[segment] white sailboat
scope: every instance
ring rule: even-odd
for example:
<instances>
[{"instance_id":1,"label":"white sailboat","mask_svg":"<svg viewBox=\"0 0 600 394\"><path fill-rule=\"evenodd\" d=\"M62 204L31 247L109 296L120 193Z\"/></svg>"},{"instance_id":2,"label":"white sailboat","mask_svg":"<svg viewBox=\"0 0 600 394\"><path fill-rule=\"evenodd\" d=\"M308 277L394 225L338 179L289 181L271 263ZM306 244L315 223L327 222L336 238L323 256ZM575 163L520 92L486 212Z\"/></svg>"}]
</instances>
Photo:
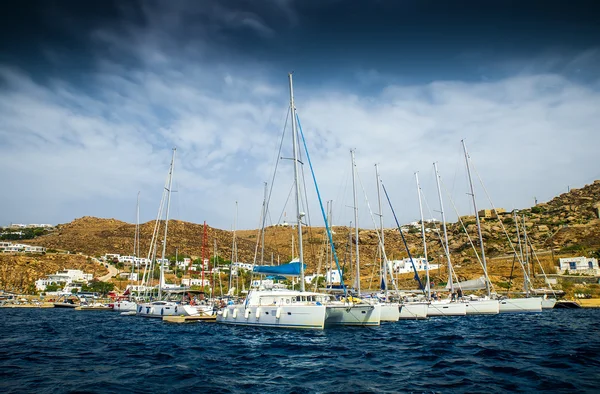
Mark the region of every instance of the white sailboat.
<instances>
[{"instance_id":1,"label":"white sailboat","mask_svg":"<svg viewBox=\"0 0 600 394\"><path fill-rule=\"evenodd\" d=\"M516 312L540 312L542 309L541 302L541 298L499 298L499 313ZM484 263L484 270L486 269L482 235L481 233L479 216L476 206L471 174L470 169L469 157L464 140L461 140L465 157L466 164L474 205L480 244L482 249L482 260ZM526 272L521 260L519 260L524 272L525 281L529 280ZM508 240L512 248L512 243L508 237ZM489 278L485 285L489 286ZM504 228L502 222L499 223ZM513 251L517 254L514 248ZM488 288L488 295L489 293L489 287Z\"/></svg>"},{"instance_id":2,"label":"white sailboat","mask_svg":"<svg viewBox=\"0 0 600 394\"><path fill-rule=\"evenodd\" d=\"M491 288L487 270L487 263L485 255L485 251L481 229L480 220L477 208L476 201L470 170L467 152L463 141L463 145L468 176L472 200L475 213L477 227L480 246L482 264L485 278L486 297L471 297L463 299L467 307L467 314L498 314L500 311L500 305L498 300L491 298Z\"/></svg>"},{"instance_id":3,"label":"white sailboat","mask_svg":"<svg viewBox=\"0 0 600 394\"><path fill-rule=\"evenodd\" d=\"M137 303L132 299L133 295L130 287L129 286L122 296L118 297L113 304L113 310L119 312L135 312L137 308ZM136 212L136 224L134 232L134 239L133 254L134 260L131 265L131 273L133 277L135 262L135 258L139 256L139 201L140 191L137 195ZM130 282L132 281L130 276ZM138 274L139 277L139 271Z\"/></svg>"},{"instance_id":4,"label":"white sailboat","mask_svg":"<svg viewBox=\"0 0 600 394\"><path fill-rule=\"evenodd\" d=\"M168 230L170 205L174 164L176 150L174 147L173 150L168 179L165 186L165 191L167 194L167 198L165 220L165 228L162 243L162 249L160 265L160 276L158 288L158 300L138 304L136 312L138 316L160 318L164 316L183 315L187 315L187 312L179 302L168 300L163 300L163 289L165 288L164 267Z\"/></svg>"},{"instance_id":5,"label":"white sailboat","mask_svg":"<svg viewBox=\"0 0 600 394\"><path fill-rule=\"evenodd\" d=\"M344 299L327 303L327 316L325 322L326 326L375 326L380 325L381 317L381 304L375 302L370 303L360 298L360 262L359 243L358 220L357 193L356 195L355 177L356 167L354 156L354 150L351 151L353 188L355 237L356 271L356 293L359 298L349 297L345 297Z\"/></svg>"},{"instance_id":6,"label":"white sailboat","mask_svg":"<svg viewBox=\"0 0 600 394\"><path fill-rule=\"evenodd\" d=\"M427 315L430 317L435 316L462 316L466 315L467 311L466 305L454 299L436 300L430 299ZM449 250L446 224L442 198L439 183L439 177L436 162L434 166L438 191L444 238L442 242L447 261L448 273L448 285L450 289L450 292L454 294L453 279L453 272ZM424 227L424 220L422 210L421 197L421 190L418 181L418 177L416 173L419 196L419 200L421 219L422 235L424 244L425 258L427 260L425 234ZM429 265L427 261L426 266L428 271ZM429 282L426 287L430 287Z\"/></svg>"},{"instance_id":7,"label":"white sailboat","mask_svg":"<svg viewBox=\"0 0 600 394\"><path fill-rule=\"evenodd\" d=\"M292 73L288 74L290 93L290 106L292 126L293 156L294 167L296 214L299 246L298 250L299 256L298 267L301 290L282 290L258 288L250 290L244 302L228 306L218 312L216 322L223 324L265 327L294 328L305 329L324 329L327 311L325 303L329 300L329 296L305 291L303 247L302 238L302 220L305 214L300 211L300 189L298 164L297 127L296 111L293 96L293 84Z\"/></svg>"}]
</instances>

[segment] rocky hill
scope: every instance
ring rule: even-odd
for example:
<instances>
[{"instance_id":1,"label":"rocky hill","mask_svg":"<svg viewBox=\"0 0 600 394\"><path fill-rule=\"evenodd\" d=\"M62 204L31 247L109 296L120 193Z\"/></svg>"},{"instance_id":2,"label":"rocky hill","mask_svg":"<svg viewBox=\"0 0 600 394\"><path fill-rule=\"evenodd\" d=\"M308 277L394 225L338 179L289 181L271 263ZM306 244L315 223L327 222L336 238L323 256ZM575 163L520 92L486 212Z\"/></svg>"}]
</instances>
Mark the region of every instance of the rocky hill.
<instances>
[{"instance_id":1,"label":"rocky hill","mask_svg":"<svg viewBox=\"0 0 600 394\"><path fill-rule=\"evenodd\" d=\"M12 255L4 254L0 254L0 289L20 293L25 292L29 292L35 281L48 274L51 274L64 269L79 269L87 273L92 273L96 277L106 274L109 271L103 266L94 262L81 255L63 254L30 255L16 254Z\"/></svg>"},{"instance_id":2,"label":"rocky hill","mask_svg":"<svg viewBox=\"0 0 600 394\"><path fill-rule=\"evenodd\" d=\"M518 211L518 220L521 224L521 233L526 229L529 240L544 262L546 270L552 272L554 263L543 250L589 255L600 251L600 220L597 215L600 204L600 180L592 184L563 194L546 203L540 203L534 207ZM56 232L29 241L29 243L57 249L97 256L107 253L132 254L135 225L112 219L84 217L59 226ZM513 268L512 261L514 253L508 238L512 243L514 248L518 248L516 228L512 213L508 213L495 218L482 219L482 230L491 277L499 283L506 282ZM448 224L449 245L452 258L461 279L469 279L481 276L482 271L466 233L470 235L474 243L478 247L475 217L466 217L462 219L466 232L460 223ZM169 237L166 255L183 254L200 257L202 253L203 225L174 220L169 222ZM265 231L264 261L289 261L292 255L292 236L297 240L296 230L289 227L268 227ZM359 233L363 286L376 286L378 236L374 230L363 229ZM314 273L322 262L325 251L325 233L323 228L303 228L305 259L309 271ZM231 259L233 232L207 227L207 245L204 252L206 257L212 256L215 251L226 260ZM258 230L247 230L236 232L238 261L253 262L256 250L260 261L261 249L257 248ZM340 263L350 268L349 250L354 248L354 240L350 240L348 227L335 227L333 236ZM386 252L391 260L407 256L398 229L385 229ZM430 225L427 234L429 256L433 263L444 262L439 230ZM421 256L423 247L419 228L405 227L405 235L413 256ZM155 223L149 222L141 225L141 256L147 254ZM407 286L414 287L411 275L406 275L404 282ZM441 270L436 279L445 282L447 273ZM514 269L513 276L518 276L521 269Z\"/></svg>"}]
</instances>

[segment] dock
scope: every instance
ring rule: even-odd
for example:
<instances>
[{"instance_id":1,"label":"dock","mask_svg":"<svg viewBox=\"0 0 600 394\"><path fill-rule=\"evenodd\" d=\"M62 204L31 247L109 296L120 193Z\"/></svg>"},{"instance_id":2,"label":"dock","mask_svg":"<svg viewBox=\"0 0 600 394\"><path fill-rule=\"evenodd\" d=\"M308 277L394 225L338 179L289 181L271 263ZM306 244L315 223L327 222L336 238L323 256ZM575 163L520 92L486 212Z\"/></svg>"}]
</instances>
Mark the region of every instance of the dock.
<instances>
[{"instance_id":1,"label":"dock","mask_svg":"<svg viewBox=\"0 0 600 394\"><path fill-rule=\"evenodd\" d=\"M172 323L185 323L208 322L216 322L216 315L208 316L203 315L199 316L165 316L162 318L163 322Z\"/></svg>"},{"instance_id":2,"label":"dock","mask_svg":"<svg viewBox=\"0 0 600 394\"><path fill-rule=\"evenodd\" d=\"M0 308L54 308L54 304L52 303L42 303L40 304L9 304L1 305Z\"/></svg>"},{"instance_id":3,"label":"dock","mask_svg":"<svg viewBox=\"0 0 600 394\"><path fill-rule=\"evenodd\" d=\"M577 302L583 308L600 308L600 299L598 298L592 298L590 299L578 299Z\"/></svg>"},{"instance_id":4,"label":"dock","mask_svg":"<svg viewBox=\"0 0 600 394\"><path fill-rule=\"evenodd\" d=\"M80 311L111 311L114 309L113 308L105 306L79 306L73 309Z\"/></svg>"}]
</instances>

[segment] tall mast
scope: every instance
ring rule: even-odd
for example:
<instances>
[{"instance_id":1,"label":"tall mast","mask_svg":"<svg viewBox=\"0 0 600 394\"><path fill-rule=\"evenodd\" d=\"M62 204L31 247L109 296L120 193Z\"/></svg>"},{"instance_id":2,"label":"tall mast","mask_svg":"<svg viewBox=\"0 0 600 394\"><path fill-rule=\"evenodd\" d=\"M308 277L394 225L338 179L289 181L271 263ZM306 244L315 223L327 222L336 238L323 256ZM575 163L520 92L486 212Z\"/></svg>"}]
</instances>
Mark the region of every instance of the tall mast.
<instances>
[{"instance_id":1,"label":"tall mast","mask_svg":"<svg viewBox=\"0 0 600 394\"><path fill-rule=\"evenodd\" d=\"M263 203L262 218L261 239L261 265L264 265L264 250L265 244L264 240L265 236L265 228L267 200L267 182L264 182L264 196Z\"/></svg>"},{"instance_id":2,"label":"tall mast","mask_svg":"<svg viewBox=\"0 0 600 394\"><path fill-rule=\"evenodd\" d=\"M436 175L436 180L437 186L440 205L440 209L442 220L442 225L444 233L444 249L446 254L448 266L448 283L450 286L450 292L454 294L453 275L451 260L449 250L446 223L443 205L441 190L439 180L439 175L437 167L437 163L433 163Z\"/></svg>"},{"instance_id":3,"label":"tall mast","mask_svg":"<svg viewBox=\"0 0 600 394\"><path fill-rule=\"evenodd\" d=\"M134 241L133 253L134 259L132 265L131 277L133 275L136 264L136 259L139 259L139 202L140 192L139 190L137 195L136 210L136 224L135 228ZM137 269L138 273L138 281L139 279L139 274L141 261L138 261ZM130 282L132 279L130 276Z\"/></svg>"},{"instance_id":4,"label":"tall mast","mask_svg":"<svg viewBox=\"0 0 600 394\"><path fill-rule=\"evenodd\" d=\"M355 178L356 166L355 161L354 150L350 150L352 162L352 173L353 195L355 234L356 242L355 240L356 250L356 274L357 294L360 298L360 269L359 246L359 240L358 217L357 195L355 183Z\"/></svg>"},{"instance_id":5,"label":"tall mast","mask_svg":"<svg viewBox=\"0 0 600 394\"><path fill-rule=\"evenodd\" d=\"M431 297L430 281L429 270L429 265L426 240L425 231L424 219L423 212L421 194L421 189L417 172L415 172L415 177L417 186L419 206L420 211L421 225L421 230L423 242L424 249L424 253L426 268L426 282L427 294L429 300Z\"/></svg>"},{"instance_id":6,"label":"tall mast","mask_svg":"<svg viewBox=\"0 0 600 394\"><path fill-rule=\"evenodd\" d=\"M387 301L387 294L388 290L387 281L387 260L384 254L384 227L381 196L380 190L381 186L379 169L378 164L375 164L376 175L377 189L378 203L379 215L381 238L381 246L380 244L382 270L381 274L384 285L384 292Z\"/></svg>"},{"instance_id":7,"label":"tall mast","mask_svg":"<svg viewBox=\"0 0 600 394\"><path fill-rule=\"evenodd\" d=\"M174 161L176 150L176 148L173 148L172 158L170 167L169 176L168 188L166 213L165 224L165 228L163 242L163 246L161 256L160 274L159 291L159 299L162 298L162 286L164 282L164 262L166 250L167 236L168 230L169 216L171 196L172 184L172 179L174 168Z\"/></svg>"},{"instance_id":8,"label":"tall mast","mask_svg":"<svg viewBox=\"0 0 600 394\"><path fill-rule=\"evenodd\" d=\"M232 286L232 281L233 263L236 262L236 231L237 211L238 203L239 202L235 201L235 212L233 226L232 242L231 255L231 260L229 277L229 281L228 292L231 290Z\"/></svg>"},{"instance_id":9,"label":"tall mast","mask_svg":"<svg viewBox=\"0 0 600 394\"><path fill-rule=\"evenodd\" d=\"M298 236L298 246L300 269L300 291L305 291L304 266L302 232L302 220L304 213L300 211L300 188L299 179L298 158L297 135L297 124L296 113L293 94L293 84L292 73L287 74L289 78L290 98L290 106L292 125L293 153L295 186L296 192L295 196L296 208L296 213Z\"/></svg>"},{"instance_id":10,"label":"tall mast","mask_svg":"<svg viewBox=\"0 0 600 394\"><path fill-rule=\"evenodd\" d=\"M519 229L520 225L519 224L519 220L517 214L517 210L515 209L513 213L514 217L514 221L516 226L516 234L518 239L518 243L521 262L523 262L524 261L523 250L520 233ZM523 269L524 275L524 281L523 283L526 294L530 293L529 292L527 280L527 273L525 268Z\"/></svg>"},{"instance_id":11,"label":"tall mast","mask_svg":"<svg viewBox=\"0 0 600 394\"><path fill-rule=\"evenodd\" d=\"M487 265L482 235L479 215L478 213L472 180L470 171L469 158L464 140L461 141L463 148L469 181L473 205L475 214L481 253L483 267L485 272L486 282L486 290L489 298L490 294L491 296L489 279L487 271Z\"/></svg>"},{"instance_id":12,"label":"tall mast","mask_svg":"<svg viewBox=\"0 0 600 394\"><path fill-rule=\"evenodd\" d=\"M207 228L206 221L204 221L203 231L202 246L201 251L202 255L201 270L201 282L202 290L204 290L204 273L205 269L204 265L205 257L205 250L207 235Z\"/></svg>"},{"instance_id":13,"label":"tall mast","mask_svg":"<svg viewBox=\"0 0 600 394\"><path fill-rule=\"evenodd\" d=\"M529 259L528 246L527 232L525 222L525 216L523 213L522 218L523 218L523 222L524 243L524 248L526 269L528 278L529 280L531 277L531 268ZM527 296L529 296L529 285L527 285Z\"/></svg>"}]
</instances>

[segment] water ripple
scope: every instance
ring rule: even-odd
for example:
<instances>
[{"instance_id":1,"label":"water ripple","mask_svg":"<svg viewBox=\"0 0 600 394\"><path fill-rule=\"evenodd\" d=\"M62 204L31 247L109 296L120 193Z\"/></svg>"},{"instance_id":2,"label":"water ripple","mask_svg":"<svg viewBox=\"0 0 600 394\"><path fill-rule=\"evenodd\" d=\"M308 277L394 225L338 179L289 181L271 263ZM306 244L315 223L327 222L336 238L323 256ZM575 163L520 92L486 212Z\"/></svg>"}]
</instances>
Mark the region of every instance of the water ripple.
<instances>
[{"instance_id":1,"label":"water ripple","mask_svg":"<svg viewBox=\"0 0 600 394\"><path fill-rule=\"evenodd\" d=\"M214 324L168 325L156 320L127 317L105 312L79 312L56 309L5 309L0 323L0 391L7 393L109 393L161 391L169 393L206 391L217 393L324 393L343 392L386 393L409 392L413 393L482 392L491 393L548 391L561 393L596 392L600 381L600 343L597 326L600 310L555 310L539 314L482 316L473 316L392 323L369 329L341 328L316 332L225 326Z\"/></svg>"}]
</instances>

